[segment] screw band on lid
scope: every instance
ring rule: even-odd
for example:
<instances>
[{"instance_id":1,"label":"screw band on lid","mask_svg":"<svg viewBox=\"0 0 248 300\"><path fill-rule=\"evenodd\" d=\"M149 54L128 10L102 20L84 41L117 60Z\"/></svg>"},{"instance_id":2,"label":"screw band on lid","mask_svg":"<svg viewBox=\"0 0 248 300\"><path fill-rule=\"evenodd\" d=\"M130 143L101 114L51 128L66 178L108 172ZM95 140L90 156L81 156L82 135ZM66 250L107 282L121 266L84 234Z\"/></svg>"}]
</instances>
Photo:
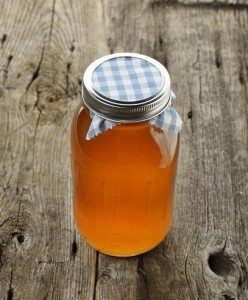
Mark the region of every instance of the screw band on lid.
<instances>
[{"instance_id":1,"label":"screw band on lid","mask_svg":"<svg viewBox=\"0 0 248 300\"><path fill-rule=\"evenodd\" d=\"M155 116L164 110L170 99L170 78L168 72L160 63L153 59L144 55L128 53L121 53L106 56L97 60L90 65L85 72L83 83L83 99L86 106L93 112L110 120L128 122L137 122L149 119Z\"/></svg>"},{"instance_id":2,"label":"screw band on lid","mask_svg":"<svg viewBox=\"0 0 248 300\"><path fill-rule=\"evenodd\" d=\"M171 105L171 100L175 100L175 95L171 90L169 74L163 65L151 58L143 55L131 53L119 53L105 56L93 62L86 70L84 75L82 92L83 102L89 109L92 120L85 139L89 140L110 129L122 123L132 123L145 121L158 128L177 133L181 130L182 121L175 109Z\"/></svg>"}]
</instances>

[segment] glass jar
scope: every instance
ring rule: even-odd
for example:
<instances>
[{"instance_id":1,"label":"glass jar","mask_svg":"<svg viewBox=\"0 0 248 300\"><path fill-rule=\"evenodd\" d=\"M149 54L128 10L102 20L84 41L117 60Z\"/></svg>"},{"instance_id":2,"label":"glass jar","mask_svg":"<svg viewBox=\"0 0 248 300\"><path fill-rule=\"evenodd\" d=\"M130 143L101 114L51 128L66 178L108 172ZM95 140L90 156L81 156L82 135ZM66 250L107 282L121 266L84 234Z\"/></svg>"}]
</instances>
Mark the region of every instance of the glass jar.
<instances>
[{"instance_id":1,"label":"glass jar","mask_svg":"<svg viewBox=\"0 0 248 300\"><path fill-rule=\"evenodd\" d=\"M103 253L115 256L133 256L148 251L160 243L165 237L171 225L173 213L173 195L179 147L179 133L163 130L145 120L134 121L130 118L125 122L118 123L118 119L111 121L119 124L105 131L90 139L85 139L92 123L92 113L101 114L95 109L89 108L89 103L81 104L76 112L72 123L71 144L71 152L73 179L73 197L74 217L78 230L85 240L94 248ZM107 116L101 113L102 118Z\"/></svg>"}]
</instances>

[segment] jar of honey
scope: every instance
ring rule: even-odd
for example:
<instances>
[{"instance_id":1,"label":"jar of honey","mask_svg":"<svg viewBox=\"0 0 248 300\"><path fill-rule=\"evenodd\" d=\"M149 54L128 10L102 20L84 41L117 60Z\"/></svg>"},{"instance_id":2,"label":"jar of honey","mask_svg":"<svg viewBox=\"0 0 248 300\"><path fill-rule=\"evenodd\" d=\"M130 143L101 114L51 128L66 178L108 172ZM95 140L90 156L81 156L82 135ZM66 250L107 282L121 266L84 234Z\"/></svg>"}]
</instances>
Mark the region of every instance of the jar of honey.
<instances>
[{"instance_id":1,"label":"jar of honey","mask_svg":"<svg viewBox=\"0 0 248 300\"><path fill-rule=\"evenodd\" d=\"M73 196L74 218L78 229L83 238L94 248L103 253L115 256L133 256L147 251L158 245L165 237L172 223L173 209L173 195L179 147L179 132L181 128L181 119L171 104L175 96L171 90L170 78L166 69L157 61L144 55L129 53L119 53L105 56L95 61L86 69L83 80L82 103L76 112L72 123L71 146L71 155L73 179Z\"/></svg>"}]
</instances>

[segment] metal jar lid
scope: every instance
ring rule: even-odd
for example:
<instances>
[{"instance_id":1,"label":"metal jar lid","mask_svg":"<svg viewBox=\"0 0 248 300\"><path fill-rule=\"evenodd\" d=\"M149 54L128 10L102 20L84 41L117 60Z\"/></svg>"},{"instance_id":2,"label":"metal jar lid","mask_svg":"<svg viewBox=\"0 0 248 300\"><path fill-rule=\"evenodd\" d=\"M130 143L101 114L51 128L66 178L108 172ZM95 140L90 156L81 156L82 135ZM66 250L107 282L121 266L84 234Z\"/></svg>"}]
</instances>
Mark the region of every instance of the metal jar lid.
<instances>
[{"instance_id":1,"label":"metal jar lid","mask_svg":"<svg viewBox=\"0 0 248 300\"><path fill-rule=\"evenodd\" d=\"M144 121L153 118L164 110L170 102L171 91L169 74L163 65L157 61L147 56L133 53L119 53L105 56L95 61L89 65L84 74L83 81L82 95L84 104L94 113L104 118L109 120L128 123Z\"/></svg>"}]
</instances>

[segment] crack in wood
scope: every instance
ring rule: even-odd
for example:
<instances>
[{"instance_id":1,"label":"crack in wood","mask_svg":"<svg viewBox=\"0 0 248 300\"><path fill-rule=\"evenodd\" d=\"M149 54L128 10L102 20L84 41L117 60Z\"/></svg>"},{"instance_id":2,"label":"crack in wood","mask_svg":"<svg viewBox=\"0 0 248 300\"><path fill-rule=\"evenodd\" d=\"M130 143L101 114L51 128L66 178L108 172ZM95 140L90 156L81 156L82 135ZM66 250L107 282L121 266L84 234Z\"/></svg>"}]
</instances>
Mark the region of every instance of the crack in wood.
<instances>
[{"instance_id":1,"label":"crack in wood","mask_svg":"<svg viewBox=\"0 0 248 300\"><path fill-rule=\"evenodd\" d=\"M168 68L169 62L167 55L166 46L164 40L160 34L156 40L155 39L153 50L153 54L154 58L155 58L161 62L165 67L166 68ZM162 52L162 56L161 54Z\"/></svg>"},{"instance_id":2,"label":"crack in wood","mask_svg":"<svg viewBox=\"0 0 248 300\"><path fill-rule=\"evenodd\" d=\"M245 76L243 70L241 70L239 74L239 82L242 84L240 85L245 85Z\"/></svg>"},{"instance_id":3,"label":"crack in wood","mask_svg":"<svg viewBox=\"0 0 248 300\"><path fill-rule=\"evenodd\" d=\"M20 196L18 191L16 194L16 195L18 199L18 204L17 217L15 226L16 228L19 222L20 215L21 205L22 199L21 194Z\"/></svg>"},{"instance_id":4,"label":"crack in wood","mask_svg":"<svg viewBox=\"0 0 248 300\"><path fill-rule=\"evenodd\" d=\"M26 88L26 93L27 93L29 89L33 82L37 79L39 75L40 69L44 54L44 50L45 46L43 46L40 58L38 65L36 69L33 73L32 77Z\"/></svg>"},{"instance_id":5,"label":"crack in wood","mask_svg":"<svg viewBox=\"0 0 248 300\"><path fill-rule=\"evenodd\" d=\"M52 9L51 21L50 25L49 38L49 43L50 43L52 35L53 29L54 20L55 10L55 6L56 0L53 0Z\"/></svg>"},{"instance_id":6,"label":"crack in wood","mask_svg":"<svg viewBox=\"0 0 248 300\"><path fill-rule=\"evenodd\" d=\"M163 46L164 48L164 43L163 39L161 35L159 35L159 40L158 38L159 44L159 50L162 51L164 50Z\"/></svg>"},{"instance_id":7,"label":"crack in wood","mask_svg":"<svg viewBox=\"0 0 248 300\"><path fill-rule=\"evenodd\" d=\"M190 110L187 115L188 119L192 119L193 118L193 114L192 110Z\"/></svg>"},{"instance_id":8,"label":"crack in wood","mask_svg":"<svg viewBox=\"0 0 248 300\"><path fill-rule=\"evenodd\" d=\"M2 259L3 253L3 248L1 244L0 245L0 271L3 265L3 257Z\"/></svg>"},{"instance_id":9,"label":"crack in wood","mask_svg":"<svg viewBox=\"0 0 248 300\"><path fill-rule=\"evenodd\" d=\"M11 215L1 223L0 226L1 227L11 219L12 219Z\"/></svg>"},{"instance_id":10,"label":"crack in wood","mask_svg":"<svg viewBox=\"0 0 248 300\"><path fill-rule=\"evenodd\" d=\"M107 44L111 55L112 54L114 53L114 48L113 41L111 37L110 36L107 40Z\"/></svg>"},{"instance_id":11,"label":"crack in wood","mask_svg":"<svg viewBox=\"0 0 248 300\"><path fill-rule=\"evenodd\" d=\"M21 207L23 199L23 194L29 190L25 188L22 188L21 193L17 187L16 192L16 196L18 199L18 207L17 216L16 220L15 227L18 228L18 226L20 219L20 215ZM22 229L19 230L22 231Z\"/></svg>"},{"instance_id":12,"label":"crack in wood","mask_svg":"<svg viewBox=\"0 0 248 300\"><path fill-rule=\"evenodd\" d=\"M105 9L104 0L100 0L101 5L102 9L102 17L104 23L105 21L105 14L104 7Z\"/></svg>"},{"instance_id":13,"label":"crack in wood","mask_svg":"<svg viewBox=\"0 0 248 300\"><path fill-rule=\"evenodd\" d=\"M197 58L195 62L194 61L192 65L194 70L200 71L201 70L200 61L200 49L197 49Z\"/></svg>"},{"instance_id":14,"label":"crack in wood","mask_svg":"<svg viewBox=\"0 0 248 300\"><path fill-rule=\"evenodd\" d=\"M13 55L9 55L7 58L7 62L5 67L3 71L3 84L4 86L8 78L8 73L10 64L13 58Z\"/></svg>"},{"instance_id":15,"label":"crack in wood","mask_svg":"<svg viewBox=\"0 0 248 300\"><path fill-rule=\"evenodd\" d=\"M38 87L36 87L36 100L34 104L34 108L38 108L36 109L41 113L42 113L42 109L39 105L40 101L40 93L41 93Z\"/></svg>"},{"instance_id":16,"label":"crack in wood","mask_svg":"<svg viewBox=\"0 0 248 300\"><path fill-rule=\"evenodd\" d=\"M71 52L72 54L74 52L75 48L74 43L73 45L74 42L74 40L71 44L71 47L70 45L69 49Z\"/></svg>"},{"instance_id":17,"label":"crack in wood","mask_svg":"<svg viewBox=\"0 0 248 300\"><path fill-rule=\"evenodd\" d=\"M79 77L77 81L79 86L81 87L82 83L82 81Z\"/></svg>"},{"instance_id":18,"label":"crack in wood","mask_svg":"<svg viewBox=\"0 0 248 300\"><path fill-rule=\"evenodd\" d=\"M234 10L247 10L248 6L248 4L246 3L241 3L235 2L237 3L227 2L220 2L215 0L211 2L200 1L192 2L183 2L175 0L149 0L150 4L153 11L156 6L162 6L181 7L185 8L208 9L213 9Z\"/></svg>"},{"instance_id":19,"label":"crack in wood","mask_svg":"<svg viewBox=\"0 0 248 300\"><path fill-rule=\"evenodd\" d=\"M19 244L22 244L24 242L25 238L25 236L21 233L17 235L17 240Z\"/></svg>"},{"instance_id":20,"label":"crack in wood","mask_svg":"<svg viewBox=\"0 0 248 300\"><path fill-rule=\"evenodd\" d=\"M236 300L236 297L232 294L229 292L224 292L224 294L223 292L221 296L225 299L223 300Z\"/></svg>"},{"instance_id":21,"label":"crack in wood","mask_svg":"<svg viewBox=\"0 0 248 300\"><path fill-rule=\"evenodd\" d=\"M202 77L203 76L199 75L199 101L202 105L203 102L202 95Z\"/></svg>"},{"instance_id":22,"label":"crack in wood","mask_svg":"<svg viewBox=\"0 0 248 300\"><path fill-rule=\"evenodd\" d=\"M68 62L66 65L66 70L65 79L66 85L64 89L66 96L70 98L71 100L75 99L73 98L78 95L78 87L74 85L73 81L71 80L70 82L71 68L71 62ZM80 86L81 89L81 83L80 85L81 80L79 78L78 81L78 83Z\"/></svg>"},{"instance_id":23,"label":"crack in wood","mask_svg":"<svg viewBox=\"0 0 248 300\"><path fill-rule=\"evenodd\" d=\"M33 139L33 158L34 160L35 150L35 143L37 134L38 124L39 124L42 112L41 108L40 110L37 103L37 108L39 111L38 117L35 124L35 127ZM35 171L33 167L33 177L35 172Z\"/></svg>"},{"instance_id":24,"label":"crack in wood","mask_svg":"<svg viewBox=\"0 0 248 300\"><path fill-rule=\"evenodd\" d=\"M142 294L142 299L149 299L148 296L148 292L147 283L148 285L147 279L147 275L144 268L144 263L143 256L142 254L138 256L137 267L137 272L139 275L140 279L141 279L143 284L142 285L142 289L140 291Z\"/></svg>"},{"instance_id":25,"label":"crack in wood","mask_svg":"<svg viewBox=\"0 0 248 300\"><path fill-rule=\"evenodd\" d=\"M14 291L12 286L13 276L13 268L12 266L10 276L10 280L9 287L7 291L7 300L12 300L13 298Z\"/></svg>"},{"instance_id":26,"label":"crack in wood","mask_svg":"<svg viewBox=\"0 0 248 300\"><path fill-rule=\"evenodd\" d=\"M67 96L71 98L71 96L69 92L69 76L71 68L71 64L69 61L66 66L66 73L65 77L66 83L66 90L65 88Z\"/></svg>"},{"instance_id":27,"label":"crack in wood","mask_svg":"<svg viewBox=\"0 0 248 300\"><path fill-rule=\"evenodd\" d=\"M75 259L78 249L78 246L75 238L75 236L71 246L71 255L72 259Z\"/></svg>"},{"instance_id":28,"label":"crack in wood","mask_svg":"<svg viewBox=\"0 0 248 300\"><path fill-rule=\"evenodd\" d=\"M192 298L194 298L194 294L192 290L192 285L190 284L190 280L187 267L188 263L188 259L189 253L187 252L185 259L184 266L184 270L187 283L189 288L190 298L194 299Z\"/></svg>"},{"instance_id":29,"label":"crack in wood","mask_svg":"<svg viewBox=\"0 0 248 300\"><path fill-rule=\"evenodd\" d=\"M32 77L26 88L26 93L27 93L30 87L34 81L38 78L41 65L44 56L44 52L45 46L43 46L42 49L41 56L38 65L36 69L33 73ZM53 0L52 12L50 25L49 38L49 42L50 42L52 34L54 20L55 8L55 4L56 0Z\"/></svg>"},{"instance_id":30,"label":"crack in wood","mask_svg":"<svg viewBox=\"0 0 248 300\"><path fill-rule=\"evenodd\" d=\"M36 98L37 98L34 104L34 108L37 108L38 112L38 116L36 120L34 132L32 147L33 145L33 159L34 161L35 149L35 144L37 133L37 131L41 116L43 111L43 107L40 107L40 93L41 93L38 87L36 87ZM33 169L33 177L34 175L34 167Z\"/></svg>"},{"instance_id":31,"label":"crack in wood","mask_svg":"<svg viewBox=\"0 0 248 300\"><path fill-rule=\"evenodd\" d=\"M248 272L245 266L245 264L244 260L241 255L237 254L240 263L240 267L241 271L240 272L240 276L238 282L238 288L237 286L238 291L238 295L239 295L243 294L248 285Z\"/></svg>"},{"instance_id":32,"label":"crack in wood","mask_svg":"<svg viewBox=\"0 0 248 300\"><path fill-rule=\"evenodd\" d=\"M221 59L218 53L216 53L215 63L217 68L219 69L221 66Z\"/></svg>"},{"instance_id":33,"label":"crack in wood","mask_svg":"<svg viewBox=\"0 0 248 300\"><path fill-rule=\"evenodd\" d=\"M217 69L220 69L222 65L222 55L221 57L222 49L222 45L220 41L221 41L221 33L219 29L215 31L214 35L215 53L215 65ZM219 23L218 18L215 22L216 26L216 28L219 28Z\"/></svg>"},{"instance_id":34,"label":"crack in wood","mask_svg":"<svg viewBox=\"0 0 248 300\"><path fill-rule=\"evenodd\" d=\"M142 37L139 42L140 53L141 53L143 52L142 48L143 50L143 45L144 41Z\"/></svg>"},{"instance_id":35,"label":"crack in wood","mask_svg":"<svg viewBox=\"0 0 248 300\"><path fill-rule=\"evenodd\" d=\"M2 49L5 42L7 38L7 34L3 34L3 35L0 41L1 45L1 49Z\"/></svg>"},{"instance_id":36,"label":"crack in wood","mask_svg":"<svg viewBox=\"0 0 248 300\"><path fill-rule=\"evenodd\" d=\"M98 271L99 255L99 251L96 251L96 255L95 268L95 273L93 287L94 287L93 291L93 295L92 299L95 300L96 298L96 291L98 279Z\"/></svg>"}]
</instances>

